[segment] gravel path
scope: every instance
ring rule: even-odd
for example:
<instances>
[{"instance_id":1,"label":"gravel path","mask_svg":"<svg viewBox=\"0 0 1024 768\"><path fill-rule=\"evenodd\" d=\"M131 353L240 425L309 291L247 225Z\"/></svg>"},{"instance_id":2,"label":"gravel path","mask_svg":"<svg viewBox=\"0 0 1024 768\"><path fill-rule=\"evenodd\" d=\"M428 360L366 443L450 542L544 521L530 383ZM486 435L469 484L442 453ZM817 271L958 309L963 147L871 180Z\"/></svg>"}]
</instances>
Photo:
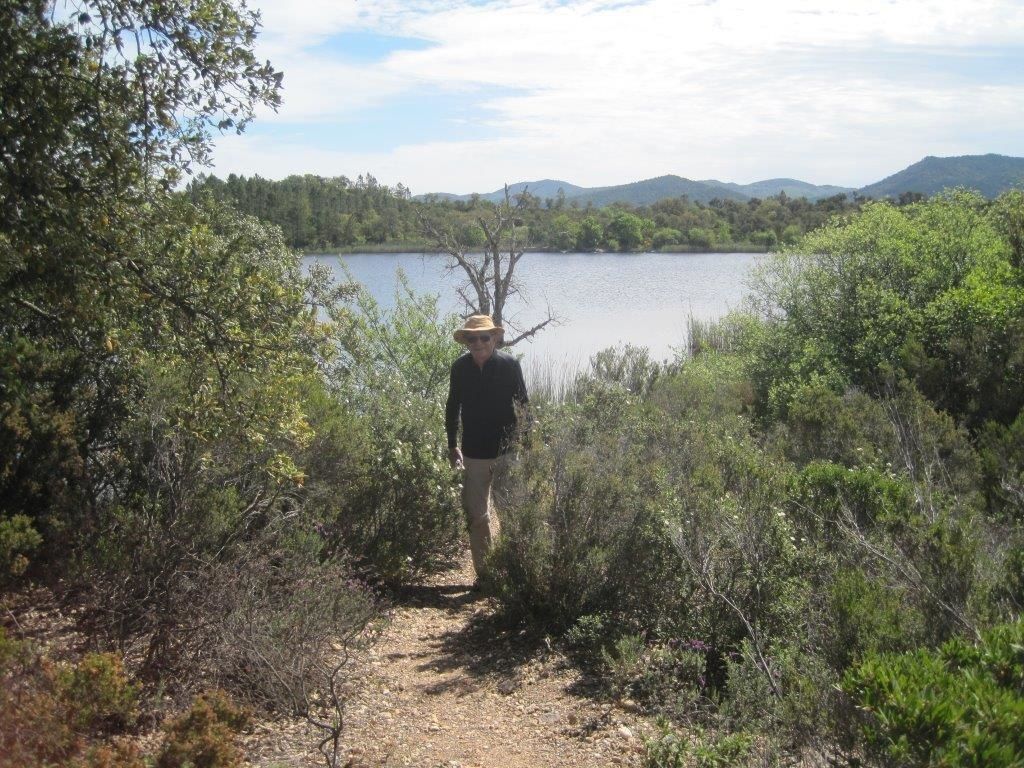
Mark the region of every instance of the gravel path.
<instances>
[{"instance_id":1,"label":"gravel path","mask_svg":"<svg viewBox=\"0 0 1024 768\"><path fill-rule=\"evenodd\" d=\"M469 590L472 574L468 553L461 565L397 596L392 622L378 643L358 663L357 677L360 682L348 705L344 742L349 767L360 768L375 766L424 766L430 768L561 768L610 765L639 766L642 761L641 735L643 726L633 715L583 697L581 675L541 639L500 625L491 601Z\"/></svg>"},{"instance_id":2,"label":"gravel path","mask_svg":"<svg viewBox=\"0 0 1024 768\"><path fill-rule=\"evenodd\" d=\"M395 595L389 622L377 642L353 660L341 755L345 768L413 766L420 768L600 768L642 765L642 738L654 730L639 717L586 695L586 679L540 636L502 625L494 602L470 590L473 574L468 550L459 566ZM314 747L321 735L303 720L282 717L273 719L258 718L252 730L241 737L246 765L261 768L315 768L326 764ZM55 658L61 658L84 641L48 592L26 593L22 602L31 608L8 611L8 615ZM144 752L155 754L162 736L158 729L132 738Z\"/></svg>"}]
</instances>

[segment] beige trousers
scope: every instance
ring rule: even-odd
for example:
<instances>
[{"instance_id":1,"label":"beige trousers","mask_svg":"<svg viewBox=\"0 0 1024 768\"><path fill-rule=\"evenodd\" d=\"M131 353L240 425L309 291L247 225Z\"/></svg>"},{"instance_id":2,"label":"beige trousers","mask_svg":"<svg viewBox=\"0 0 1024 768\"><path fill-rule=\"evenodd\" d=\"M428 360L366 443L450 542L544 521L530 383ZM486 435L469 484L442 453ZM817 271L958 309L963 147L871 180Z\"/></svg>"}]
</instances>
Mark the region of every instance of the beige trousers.
<instances>
[{"instance_id":1,"label":"beige trousers","mask_svg":"<svg viewBox=\"0 0 1024 768\"><path fill-rule=\"evenodd\" d=\"M464 458L464 470L462 501L468 520L471 550L474 568L478 577L482 574L486 556L490 549L492 534L492 513L493 509L492 484L496 474L501 475L509 460L506 454L495 459L482 459Z\"/></svg>"}]
</instances>

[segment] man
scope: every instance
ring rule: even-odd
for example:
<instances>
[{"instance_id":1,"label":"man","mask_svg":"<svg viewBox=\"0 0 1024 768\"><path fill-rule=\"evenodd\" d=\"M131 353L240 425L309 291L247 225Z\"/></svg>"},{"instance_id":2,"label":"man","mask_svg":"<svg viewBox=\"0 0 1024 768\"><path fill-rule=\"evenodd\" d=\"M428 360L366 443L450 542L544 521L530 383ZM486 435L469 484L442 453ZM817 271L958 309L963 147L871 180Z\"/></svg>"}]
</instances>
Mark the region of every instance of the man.
<instances>
[{"instance_id":1,"label":"man","mask_svg":"<svg viewBox=\"0 0 1024 768\"><path fill-rule=\"evenodd\" d=\"M528 398L520 363L509 354L495 350L504 336L504 329L495 325L489 315L472 315L454 335L455 340L467 347L468 352L456 359L451 368L450 385L446 408L446 426L450 461L453 467L464 469L462 502L468 517L473 564L479 580L491 540L490 528L491 486L495 471L500 472L516 430L516 403L526 405ZM457 444L460 416L462 425L461 450Z\"/></svg>"}]
</instances>

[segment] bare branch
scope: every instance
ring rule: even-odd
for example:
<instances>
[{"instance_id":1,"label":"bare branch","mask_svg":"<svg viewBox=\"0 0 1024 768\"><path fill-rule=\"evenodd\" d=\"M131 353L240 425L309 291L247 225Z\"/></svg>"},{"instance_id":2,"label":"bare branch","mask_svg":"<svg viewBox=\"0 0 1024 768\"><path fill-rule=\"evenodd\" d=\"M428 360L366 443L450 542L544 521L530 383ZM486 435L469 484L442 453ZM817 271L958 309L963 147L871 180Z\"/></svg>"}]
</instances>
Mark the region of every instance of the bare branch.
<instances>
[{"instance_id":1,"label":"bare branch","mask_svg":"<svg viewBox=\"0 0 1024 768\"><path fill-rule=\"evenodd\" d=\"M549 313L546 319L529 329L520 333L511 340L503 343L503 347L507 348L513 346L517 343L526 339L530 338L550 324L556 322L557 319Z\"/></svg>"},{"instance_id":2,"label":"bare branch","mask_svg":"<svg viewBox=\"0 0 1024 768\"><path fill-rule=\"evenodd\" d=\"M58 317L46 311L29 301L25 299L15 296L14 301L25 308L30 310L41 317L49 321L59 321Z\"/></svg>"},{"instance_id":3,"label":"bare branch","mask_svg":"<svg viewBox=\"0 0 1024 768\"><path fill-rule=\"evenodd\" d=\"M466 277L466 283L455 290L470 314L489 314L497 325L511 328L516 332L502 346L509 347L535 335L557 319L549 308L546 319L521 332L511 324L506 316L508 300L513 296L522 295L515 272L525 251L520 246L519 228L523 225L518 213L525 205L527 190L513 197L506 183L503 202L487 208L476 216L476 222L484 238L483 253L471 254L459 241L451 226L433 221L420 214L421 230L432 239L437 248L448 255L447 271L460 272Z\"/></svg>"}]
</instances>

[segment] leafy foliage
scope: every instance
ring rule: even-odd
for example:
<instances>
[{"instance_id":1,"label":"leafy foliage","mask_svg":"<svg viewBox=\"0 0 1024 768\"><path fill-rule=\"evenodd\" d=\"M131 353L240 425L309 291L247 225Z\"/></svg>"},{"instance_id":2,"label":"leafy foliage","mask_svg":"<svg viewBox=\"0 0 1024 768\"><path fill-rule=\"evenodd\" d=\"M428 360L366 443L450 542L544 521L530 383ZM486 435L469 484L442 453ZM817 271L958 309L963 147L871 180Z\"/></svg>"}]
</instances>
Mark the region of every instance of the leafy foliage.
<instances>
[{"instance_id":1,"label":"leafy foliage","mask_svg":"<svg viewBox=\"0 0 1024 768\"><path fill-rule=\"evenodd\" d=\"M199 3L99 0L64 6L31 0L10 4L0 15L0 70L3 80L0 140L0 382L0 551L4 582L21 571L63 580L84 605L95 642L130 649L144 676L176 694L216 677L235 692L270 708L302 712L336 681L330 655L355 643L376 610L361 584L352 581L343 543L328 548L322 522L306 504L302 458L313 437L305 400L334 351L314 309L331 301L323 275L308 276L278 230L203 194L191 199L170 189L208 155L214 130L242 129L259 105L276 106L281 76L253 56L258 15L230 0ZM115 691L116 672L98 661L62 681L84 705L54 726L54 748L64 757L76 752L74 727L96 729L127 713L128 693ZM102 749L79 756L87 765L134 758ZM44 699L32 693L24 712L45 717Z\"/></svg>"},{"instance_id":2,"label":"leafy foliage","mask_svg":"<svg viewBox=\"0 0 1024 768\"><path fill-rule=\"evenodd\" d=\"M754 346L753 373L764 407L774 414L786 414L798 388L818 381L838 391L853 385L879 394L892 376L908 376L935 405L976 428L988 419L1009 423L1024 404L1020 359L1024 305L1019 271L1014 268L1007 245L984 199L962 191L900 208L883 203L867 205L861 215L848 223L836 222L803 239L799 247L779 255L763 271L756 286L760 314L768 321Z\"/></svg>"},{"instance_id":3,"label":"leafy foliage","mask_svg":"<svg viewBox=\"0 0 1024 768\"><path fill-rule=\"evenodd\" d=\"M991 628L976 646L956 638L935 651L920 650L901 655L872 655L847 673L843 685L864 713L859 732L867 749L884 764L972 766L1017 766L1024 757L1024 742L1019 725L1024 712L1024 624L1018 623Z\"/></svg>"},{"instance_id":4,"label":"leafy foliage","mask_svg":"<svg viewBox=\"0 0 1024 768\"><path fill-rule=\"evenodd\" d=\"M328 396L313 422L321 437L317 437L309 458L330 474L309 490L325 526L374 576L395 582L406 580L447 560L460 540L463 521L455 475L448 465L443 428L449 366L460 350L452 337L457 319L438 317L436 297L416 295L400 275L394 308L384 311L361 286L348 301L336 305L331 311L338 356L327 371Z\"/></svg>"},{"instance_id":5,"label":"leafy foliage","mask_svg":"<svg viewBox=\"0 0 1024 768\"><path fill-rule=\"evenodd\" d=\"M698 730L695 741L691 741L674 731L666 720L659 723L660 734L646 743L645 768L683 768L690 765L700 768L722 768L741 764L752 755L753 739L751 735L743 732L727 734L705 734Z\"/></svg>"},{"instance_id":6,"label":"leafy foliage","mask_svg":"<svg viewBox=\"0 0 1024 768\"><path fill-rule=\"evenodd\" d=\"M32 520L25 515L16 514L9 518L0 519L0 584L4 584L16 577L22 575L29 565L28 554L32 554L42 544L42 538L32 525Z\"/></svg>"},{"instance_id":7,"label":"leafy foliage","mask_svg":"<svg viewBox=\"0 0 1024 768\"><path fill-rule=\"evenodd\" d=\"M595 359L591 374L539 410L512 478L513 497L492 562L496 593L511 616L543 621L562 635L574 657L605 681L609 696L626 696L668 719L662 736L648 744L649 765L681 765L716 759L709 744L681 736L678 727L711 729L730 738L756 733L754 762L822 758L839 750L848 760L877 759L883 764L1011 764L1020 758L1008 725L1018 715L1016 699L983 680L982 663L960 664L977 637L989 648L988 627L1018 618L1024 581L1018 485L1021 466L1017 344L1019 268L1014 245L1018 197L988 202L960 192L927 201L870 205L850 222L836 221L771 262L756 287L757 315L698 329L687 355L671 366L648 368L642 350L610 350ZM971 745L962 761L953 756L957 742ZM871 707L863 720L850 719L855 706Z\"/></svg>"},{"instance_id":8,"label":"leafy foliage","mask_svg":"<svg viewBox=\"0 0 1024 768\"><path fill-rule=\"evenodd\" d=\"M188 206L167 197L154 182L170 182L195 158L206 156L211 120L232 119L244 125L257 104L276 101L276 79L270 67L256 64L251 53L256 17L228 3L135 5L106 1L84 4L78 17L65 22L43 2L19 2L3 15L4 118L0 141L6 161L0 172L0 262L2 315L3 399L0 415L0 502L7 515L27 514L54 549L68 544L66 533L94 529L96 506L121 471L120 429L147 385L149 367L199 355L195 367L215 367L236 351L249 352L269 339L271 348L296 330L294 322L286 323L274 339L257 338L302 303L302 286L278 304L270 294L279 275L265 270L250 294L241 259L266 246L269 261L283 257L266 228L222 208Z\"/></svg>"}]
</instances>

